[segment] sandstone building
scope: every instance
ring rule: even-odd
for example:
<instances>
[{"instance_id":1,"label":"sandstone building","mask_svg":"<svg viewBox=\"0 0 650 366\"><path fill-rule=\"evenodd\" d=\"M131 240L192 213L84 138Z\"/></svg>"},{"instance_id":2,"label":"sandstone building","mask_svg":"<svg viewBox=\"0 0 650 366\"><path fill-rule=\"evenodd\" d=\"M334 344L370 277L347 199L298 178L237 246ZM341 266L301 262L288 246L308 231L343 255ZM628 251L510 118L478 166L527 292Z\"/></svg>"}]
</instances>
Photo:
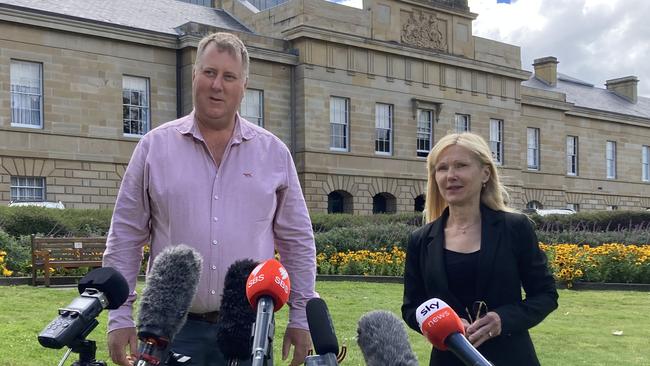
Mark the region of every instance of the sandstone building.
<instances>
[{"instance_id":1,"label":"sandstone building","mask_svg":"<svg viewBox=\"0 0 650 366\"><path fill-rule=\"evenodd\" d=\"M637 96L637 77L617 75L602 88L563 74L554 56L536 59L533 74L522 69L519 47L471 35L475 17L464 0L364 0L362 10L320 0L195 0L190 3L173 0L42 0L0 0L0 203L20 200L61 201L68 207L87 208L111 207L133 148L143 134L161 124L191 111L191 71L198 42L205 33L222 30L234 32L244 40L251 55L251 74L241 114L268 129L285 141L294 155L307 203L312 212L347 212L360 214L421 210L424 201L427 151L448 131L471 130L487 138L511 192L511 204L516 207L573 208L577 210L650 209L650 99Z\"/></svg>"}]
</instances>

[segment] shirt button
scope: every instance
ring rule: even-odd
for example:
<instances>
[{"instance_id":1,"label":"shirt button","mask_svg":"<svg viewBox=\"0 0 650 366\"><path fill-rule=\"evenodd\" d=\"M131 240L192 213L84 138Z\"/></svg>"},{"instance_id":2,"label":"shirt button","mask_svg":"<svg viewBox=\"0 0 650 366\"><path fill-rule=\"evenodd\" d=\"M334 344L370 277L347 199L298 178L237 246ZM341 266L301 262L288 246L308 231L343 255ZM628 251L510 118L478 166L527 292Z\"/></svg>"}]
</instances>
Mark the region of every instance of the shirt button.
<instances>
[{"instance_id":1,"label":"shirt button","mask_svg":"<svg viewBox=\"0 0 650 366\"><path fill-rule=\"evenodd\" d=\"M213 265L212 268L214 270L218 269L217 268L216 265Z\"/></svg>"},{"instance_id":2,"label":"shirt button","mask_svg":"<svg viewBox=\"0 0 650 366\"><path fill-rule=\"evenodd\" d=\"M217 293L216 292L215 290L211 290L211 294L213 295Z\"/></svg>"},{"instance_id":3,"label":"shirt button","mask_svg":"<svg viewBox=\"0 0 650 366\"><path fill-rule=\"evenodd\" d=\"M216 200L220 199L219 198L218 195L215 195L214 198Z\"/></svg>"},{"instance_id":4,"label":"shirt button","mask_svg":"<svg viewBox=\"0 0 650 366\"><path fill-rule=\"evenodd\" d=\"M215 217L212 219L216 222L219 220L217 219L219 218Z\"/></svg>"},{"instance_id":5,"label":"shirt button","mask_svg":"<svg viewBox=\"0 0 650 366\"><path fill-rule=\"evenodd\" d=\"M217 240L213 240L212 243L213 245L217 245L218 243L218 241Z\"/></svg>"}]
</instances>

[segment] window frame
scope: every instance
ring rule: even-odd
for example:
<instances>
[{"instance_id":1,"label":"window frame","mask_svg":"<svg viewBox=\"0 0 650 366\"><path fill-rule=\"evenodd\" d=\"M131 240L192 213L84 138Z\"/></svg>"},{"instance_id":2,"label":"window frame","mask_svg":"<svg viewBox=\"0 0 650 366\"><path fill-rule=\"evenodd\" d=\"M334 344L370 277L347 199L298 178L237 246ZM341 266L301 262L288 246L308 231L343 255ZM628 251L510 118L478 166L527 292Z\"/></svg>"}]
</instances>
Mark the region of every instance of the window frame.
<instances>
[{"instance_id":1,"label":"window frame","mask_svg":"<svg viewBox=\"0 0 650 366\"><path fill-rule=\"evenodd\" d=\"M489 144L493 159L496 165L501 166L504 164L504 154L503 140L504 132L504 120L494 118L490 118L489 125ZM496 136L498 140L494 140L493 131L493 126L496 122L498 136ZM496 157L493 148L493 143L496 143Z\"/></svg>"},{"instance_id":2,"label":"window frame","mask_svg":"<svg viewBox=\"0 0 650 366\"><path fill-rule=\"evenodd\" d=\"M46 177L28 176L10 176L10 200L13 202L45 202L47 197L46 184ZM40 200L34 195L29 196L18 193L24 190L29 190L27 189L41 190L41 196ZM41 185L29 185L26 183L22 185L20 183L20 179L27 180L33 179L35 183L36 180L40 180ZM18 195L14 195L14 189L15 189ZM26 196L29 198L19 198L22 196Z\"/></svg>"},{"instance_id":3,"label":"window frame","mask_svg":"<svg viewBox=\"0 0 650 366\"><path fill-rule=\"evenodd\" d=\"M426 158L428 155L432 147L433 137L433 122L435 119L435 111L431 109L421 108L417 108L416 127L416 156L420 158ZM429 149L421 149L421 141L426 141L427 138ZM422 121L420 117L423 113L429 115L428 121ZM428 133L425 128L421 128L421 122L428 123ZM426 136L426 139L423 137Z\"/></svg>"},{"instance_id":4,"label":"window frame","mask_svg":"<svg viewBox=\"0 0 650 366\"><path fill-rule=\"evenodd\" d=\"M456 113L455 116L454 124L454 128L456 133L469 132L471 132L471 118L469 114L464 114ZM459 127L460 123L464 124L464 129L459 129ZM460 121L461 118L464 118L464 120Z\"/></svg>"},{"instance_id":5,"label":"window frame","mask_svg":"<svg viewBox=\"0 0 650 366\"><path fill-rule=\"evenodd\" d=\"M244 93L244 97L243 97L239 107L239 112L240 116L253 123L260 127L264 128L264 90L252 88L247 88ZM248 111L243 111L246 109L243 107L248 107L249 96L253 93L257 93L256 97L258 98L258 107L256 112L260 115L255 116L248 114Z\"/></svg>"},{"instance_id":6,"label":"window frame","mask_svg":"<svg viewBox=\"0 0 650 366\"><path fill-rule=\"evenodd\" d=\"M39 129L43 129L44 125L44 82L43 78L44 72L44 67L42 62L38 62L18 59L10 59L10 74L9 78L10 92L10 123L11 127L15 127ZM13 84L11 80L15 72L12 72L12 68L18 64L30 64L38 66L38 81L39 93L26 93L15 91L13 89L14 85L25 86L20 84ZM28 99L34 96L38 96L39 100L38 112L39 124L32 124L16 122L17 118L14 111L16 108L13 107L14 99L15 95L17 100L19 96L27 96Z\"/></svg>"},{"instance_id":7,"label":"window frame","mask_svg":"<svg viewBox=\"0 0 650 366\"><path fill-rule=\"evenodd\" d=\"M650 145L642 145L642 168L641 177L643 182L650 182Z\"/></svg>"},{"instance_id":8,"label":"window frame","mask_svg":"<svg viewBox=\"0 0 650 366\"><path fill-rule=\"evenodd\" d=\"M330 109L329 120L330 118L329 149L332 151L346 152L350 151L350 140L349 136L350 116L350 99L346 97L330 96ZM344 147L333 146L334 130L334 125L338 126L342 126L344 133L342 136L336 134L336 137L343 137L344 141ZM336 108L335 102L345 102L343 113L344 123L337 122L335 117L336 117L334 109Z\"/></svg>"},{"instance_id":9,"label":"window frame","mask_svg":"<svg viewBox=\"0 0 650 366\"><path fill-rule=\"evenodd\" d=\"M617 179L617 165L616 167L617 152L616 141L610 140L606 140L606 152L605 156L606 160L606 179Z\"/></svg>"},{"instance_id":10,"label":"window frame","mask_svg":"<svg viewBox=\"0 0 650 366\"><path fill-rule=\"evenodd\" d=\"M392 104L382 103L375 103L375 154L377 155L392 156L393 152L393 131L394 111L394 107ZM379 108L384 106L388 108L388 128L384 128L379 126L380 118ZM388 139L378 139L380 130L388 131ZM381 143L388 146L388 151L378 150L378 144ZM383 112L382 116L386 114Z\"/></svg>"},{"instance_id":11,"label":"window frame","mask_svg":"<svg viewBox=\"0 0 650 366\"><path fill-rule=\"evenodd\" d=\"M527 166L528 170L533 171L540 171L540 165L541 167L540 158L540 129L532 127L527 127L526 133L527 141ZM530 132L534 132L534 137L535 146L531 147L530 143L529 134ZM531 156L531 152L534 160L534 165L530 165Z\"/></svg>"},{"instance_id":12,"label":"window frame","mask_svg":"<svg viewBox=\"0 0 650 366\"><path fill-rule=\"evenodd\" d=\"M142 137L151 130L151 86L150 79L147 77L123 74L122 77L122 105L123 109L122 126L122 132L124 137L140 138ZM142 90L128 89L125 88L125 81L130 78L144 80L146 83L146 89L143 94L146 95L146 106L141 105L129 104L124 104L124 95L125 91L136 92L142 92ZM124 112L125 108L129 108L129 112L133 108L139 108L146 111L146 121L138 120L139 123L145 122L144 130L142 134L130 133L126 133L124 124L127 119ZM130 117L128 120L133 121Z\"/></svg>"},{"instance_id":13,"label":"window frame","mask_svg":"<svg viewBox=\"0 0 650 366\"><path fill-rule=\"evenodd\" d=\"M579 176L578 170L578 166L579 146L578 147L579 140L578 136L571 135L567 135L566 140L566 160L567 176ZM569 151L570 146L569 145L570 140L572 140L573 148L572 152Z\"/></svg>"}]
</instances>

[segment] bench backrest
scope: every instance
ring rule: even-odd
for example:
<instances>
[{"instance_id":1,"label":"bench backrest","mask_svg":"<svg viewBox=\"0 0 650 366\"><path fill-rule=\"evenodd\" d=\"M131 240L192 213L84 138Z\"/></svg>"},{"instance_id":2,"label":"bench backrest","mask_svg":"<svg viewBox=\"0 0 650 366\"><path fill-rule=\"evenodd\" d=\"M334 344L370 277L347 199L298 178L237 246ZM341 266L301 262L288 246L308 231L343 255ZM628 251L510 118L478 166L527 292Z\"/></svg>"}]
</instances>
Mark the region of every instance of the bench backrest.
<instances>
[{"instance_id":1,"label":"bench backrest","mask_svg":"<svg viewBox=\"0 0 650 366\"><path fill-rule=\"evenodd\" d=\"M102 256L106 246L106 237L86 237L80 238L76 237L66 238L58 238L32 237L32 250L34 255L38 256L38 253L49 251L49 257L51 261L101 261Z\"/></svg>"}]
</instances>

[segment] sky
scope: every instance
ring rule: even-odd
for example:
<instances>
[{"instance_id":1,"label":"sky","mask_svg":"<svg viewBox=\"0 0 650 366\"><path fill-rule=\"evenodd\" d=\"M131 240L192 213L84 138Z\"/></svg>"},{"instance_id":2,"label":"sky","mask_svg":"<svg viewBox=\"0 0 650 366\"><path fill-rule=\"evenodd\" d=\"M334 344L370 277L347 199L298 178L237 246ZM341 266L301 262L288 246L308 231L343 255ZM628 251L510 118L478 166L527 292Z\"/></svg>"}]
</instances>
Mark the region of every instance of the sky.
<instances>
[{"instance_id":1,"label":"sky","mask_svg":"<svg viewBox=\"0 0 650 366\"><path fill-rule=\"evenodd\" d=\"M639 80L638 87L638 95L650 98L650 1L646 0L468 0L470 11L479 15L473 23L473 35L520 46L522 59L522 69L532 71L533 59L554 55L558 60L558 72L577 78L603 88L606 80L635 75ZM346 5L361 8L362 0L332 0Z\"/></svg>"}]
</instances>

